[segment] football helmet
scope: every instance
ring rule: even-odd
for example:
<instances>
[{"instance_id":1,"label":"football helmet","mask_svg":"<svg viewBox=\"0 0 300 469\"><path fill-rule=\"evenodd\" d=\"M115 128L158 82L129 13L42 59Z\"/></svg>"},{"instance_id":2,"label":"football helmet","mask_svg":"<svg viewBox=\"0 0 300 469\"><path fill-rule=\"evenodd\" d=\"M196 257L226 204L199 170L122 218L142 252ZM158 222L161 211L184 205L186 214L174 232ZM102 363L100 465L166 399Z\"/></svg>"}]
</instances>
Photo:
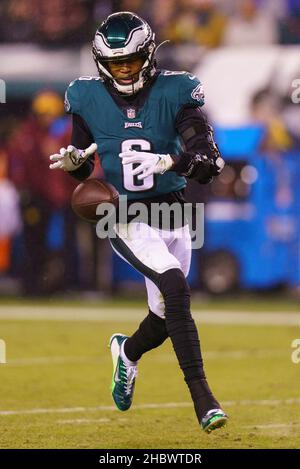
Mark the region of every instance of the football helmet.
<instances>
[{"instance_id":1,"label":"football helmet","mask_svg":"<svg viewBox=\"0 0 300 469\"><path fill-rule=\"evenodd\" d=\"M96 32L93 43L92 52L100 77L104 80L111 82L120 94L129 95L134 94L140 90L151 77L155 74L156 69L155 50L156 52L155 35L147 22L134 13L130 12L120 12L109 15L107 18L100 26ZM126 60L133 60L136 58L142 58L143 63L136 80L132 75L132 82L128 84L122 84L118 83L111 73L108 66L110 62L126 62Z\"/></svg>"}]
</instances>

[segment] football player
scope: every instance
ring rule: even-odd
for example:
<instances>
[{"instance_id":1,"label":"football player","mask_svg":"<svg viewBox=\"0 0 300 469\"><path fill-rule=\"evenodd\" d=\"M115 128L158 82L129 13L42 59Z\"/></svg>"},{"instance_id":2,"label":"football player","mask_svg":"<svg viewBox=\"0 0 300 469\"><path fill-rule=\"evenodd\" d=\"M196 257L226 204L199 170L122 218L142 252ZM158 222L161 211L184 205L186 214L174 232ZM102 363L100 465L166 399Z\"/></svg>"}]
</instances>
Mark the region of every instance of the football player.
<instances>
[{"instance_id":1,"label":"football player","mask_svg":"<svg viewBox=\"0 0 300 469\"><path fill-rule=\"evenodd\" d=\"M183 206L186 177L205 185L219 174L224 165L213 137L213 132L201 108L204 103L203 89L198 79L189 73L157 69L155 36L147 22L132 12L120 12L111 15L104 21L96 32L92 49L93 56L99 73L98 77L82 77L72 82L67 89L65 102L66 110L73 117L73 131L71 145L50 157L52 169L59 168L68 172L79 180L87 179L93 170L93 158L97 147L106 180L115 186L119 193L128 197L128 206L137 201L142 202L151 212L151 204L164 202L170 205L175 202ZM138 362L144 353L159 346L169 337L172 342L178 361L189 389L200 426L207 432L224 425L228 419L208 385L205 375L197 330L190 309L190 290L186 278L189 271L191 255L191 241L188 225L172 226L167 232L159 226L151 226L151 220L136 223L128 218L126 226L122 223L115 223L116 236L109 239L115 252L144 275L148 297L149 313L131 337L115 333L110 340L113 363L112 396L117 407L123 411L129 409L132 403Z\"/></svg>"}]
</instances>

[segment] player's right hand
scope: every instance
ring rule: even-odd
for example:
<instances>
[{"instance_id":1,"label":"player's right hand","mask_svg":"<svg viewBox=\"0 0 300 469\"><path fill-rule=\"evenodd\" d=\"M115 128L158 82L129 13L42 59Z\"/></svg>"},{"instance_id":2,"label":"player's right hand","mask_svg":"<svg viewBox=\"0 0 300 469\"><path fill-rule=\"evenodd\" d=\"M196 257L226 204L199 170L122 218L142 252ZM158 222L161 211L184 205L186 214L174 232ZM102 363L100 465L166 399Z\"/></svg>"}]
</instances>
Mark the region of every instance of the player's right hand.
<instances>
[{"instance_id":1,"label":"player's right hand","mask_svg":"<svg viewBox=\"0 0 300 469\"><path fill-rule=\"evenodd\" d=\"M67 148L61 148L60 153L51 155L50 159L53 163L49 165L49 169L61 169L65 171L73 171L77 169L87 160L89 156L93 155L97 149L97 143L92 143L89 147L84 150L78 149L70 144Z\"/></svg>"}]
</instances>

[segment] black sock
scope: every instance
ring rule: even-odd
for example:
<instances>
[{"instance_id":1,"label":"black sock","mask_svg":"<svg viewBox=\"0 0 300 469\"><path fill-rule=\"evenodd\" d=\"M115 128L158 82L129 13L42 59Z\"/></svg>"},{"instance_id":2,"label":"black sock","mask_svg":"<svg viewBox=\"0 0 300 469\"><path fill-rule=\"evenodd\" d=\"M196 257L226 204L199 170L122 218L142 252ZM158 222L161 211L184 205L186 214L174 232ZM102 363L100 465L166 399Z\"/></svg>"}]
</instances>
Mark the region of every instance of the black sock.
<instances>
[{"instance_id":1,"label":"black sock","mask_svg":"<svg viewBox=\"0 0 300 469\"><path fill-rule=\"evenodd\" d=\"M166 328L165 320L161 318L149 310L149 314L141 323L138 329L131 337L127 339L124 345L124 349L126 357L131 361L135 361L139 360L144 353L157 347L163 343L167 339L168 335Z\"/></svg>"},{"instance_id":2,"label":"black sock","mask_svg":"<svg viewBox=\"0 0 300 469\"><path fill-rule=\"evenodd\" d=\"M184 275L180 269L172 269L160 275L160 289L164 297L165 303L166 328L172 342L176 355L192 397L197 417L200 423L202 418L209 409L221 407L213 395L207 383L204 371L199 339L196 326L190 312L190 291Z\"/></svg>"}]
</instances>

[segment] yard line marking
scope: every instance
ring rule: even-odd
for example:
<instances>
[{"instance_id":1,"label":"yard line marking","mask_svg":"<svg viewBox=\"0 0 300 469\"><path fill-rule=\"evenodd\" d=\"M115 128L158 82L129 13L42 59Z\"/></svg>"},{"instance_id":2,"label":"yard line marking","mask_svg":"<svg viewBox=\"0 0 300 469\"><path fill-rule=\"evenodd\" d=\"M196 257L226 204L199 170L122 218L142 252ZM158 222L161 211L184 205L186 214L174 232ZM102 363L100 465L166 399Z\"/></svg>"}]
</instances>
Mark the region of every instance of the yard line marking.
<instances>
[{"instance_id":1,"label":"yard line marking","mask_svg":"<svg viewBox=\"0 0 300 469\"><path fill-rule=\"evenodd\" d=\"M122 422L126 422L129 420L126 418L120 418L114 419L108 418L88 419L83 418L85 419L71 419L61 420L57 420L56 423L61 424L81 424L100 423L109 423Z\"/></svg>"},{"instance_id":2,"label":"yard line marking","mask_svg":"<svg viewBox=\"0 0 300 469\"><path fill-rule=\"evenodd\" d=\"M276 428L280 429L289 428L300 427L300 422L291 422L287 423L270 424L258 425L257 424L244 426L243 425L244 428L259 429L272 429L272 428L276 429Z\"/></svg>"},{"instance_id":3,"label":"yard line marking","mask_svg":"<svg viewBox=\"0 0 300 469\"><path fill-rule=\"evenodd\" d=\"M0 416L17 415L37 415L41 414L72 413L88 412L107 411L119 411L115 406L98 406L94 407L52 408L42 408L18 410L0 410ZM298 398L281 399L251 400L229 401L222 402L223 407L240 406L249 406L253 405L262 406L295 405L300 405L300 397ZM171 402L159 404L154 403L135 405L132 408L136 410L153 409L183 408L191 407L193 403L187 402Z\"/></svg>"},{"instance_id":4,"label":"yard line marking","mask_svg":"<svg viewBox=\"0 0 300 469\"><path fill-rule=\"evenodd\" d=\"M69 364L76 363L85 363L100 362L106 359L106 357L96 356L49 356L47 357L37 357L19 358L9 359L6 365L11 366L20 366L43 365L60 364L71 363Z\"/></svg>"},{"instance_id":5,"label":"yard line marking","mask_svg":"<svg viewBox=\"0 0 300 469\"><path fill-rule=\"evenodd\" d=\"M32 409L18 410L6 410L0 411L0 416L15 415L34 415L45 414L54 413L52 414L61 413L77 413L84 412L107 411L111 411L118 410L113 406L100 406L96 407L90 407L56 408L45 409L41 408Z\"/></svg>"},{"instance_id":6,"label":"yard line marking","mask_svg":"<svg viewBox=\"0 0 300 469\"><path fill-rule=\"evenodd\" d=\"M275 350L269 349L248 349L243 350L238 350L216 351L204 351L203 354L206 359L218 359L223 357L226 358L230 358L237 359L253 357L257 358L278 357L282 357L286 356L290 357L290 350L282 349L273 349Z\"/></svg>"},{"instance_id":7,"label":"yard line marking","mask_svg":"<svg viewBox=\"0 0 300 469\"><path fill-rule=\"evenodd\" d=\"M253 357L257 359L263 359L271 357L290 357L290 351L285 349L272 350L272 349L261 350L257 349L248 349L244 350L210 351L202 351L202 354L206 360L223 359L221 358L228 359L226 358L239 359ZM174 357L174 355L170 353L163 353L165 354L155 355L152 358L153 361L164 362L172 360Z\"/></svg>"},{"instance_id":8,"label":"yard line marking","mask_svg":"<svg viewBox=\"0 0 300 469\"><path fill-rule=\"evenodd\" d=\"M38 365L67 364L77 363L75 364L94 363L99 364L105 361L111 361L109 356L100 356L63 356L29 357L24 357L9 359L4 368L13 366L17 367ZM250 350L238 350L216 351L207 351L203 352L205 359L214 360L214 359L227 358L238 359L252 357L258 358L277 357L283 357L287 355L289 356L289 352L285 349L275 350L270 349L262 350L248 349ZM175 359L175 355L171 353L165 353L151 357L153 361L162 362L173 360Z\"/></svg>"},{"instance_id":9,"label":"yard line marking","mask_svg":"<svg viewBox=\"0 0 300 469\"><path fill-rule=\"evenodd\" d=\"M132 308L109 308L102 310L86 307L78 309L67 306L62 307L48 306L11 306L7 305L0 307L0 320L26 320L49 321L68 321L101 322L105 321L118 322L137 322L144 318L148 313L142 309L134 311ZM288 312L260 312L262 313L237 311L233 312L225 311L205 311L193 310L193 316L196 321L205 324L252 325L267 325L278 326L287 325L300 327L300 313Z\"/></svg>"},{"instance_id":10,"label":"yard line marking","mask_svg":"<svg viewBox=\"0 0 300 469\"><path fill-rule=\"evenodd\" d=\"M97 423L103 423L114 422L116 421L108 418L100 418L98 419L77 419L63 420L59 420L55 423L62 424L78 424Z\"/></svg>"}]
</instances>

